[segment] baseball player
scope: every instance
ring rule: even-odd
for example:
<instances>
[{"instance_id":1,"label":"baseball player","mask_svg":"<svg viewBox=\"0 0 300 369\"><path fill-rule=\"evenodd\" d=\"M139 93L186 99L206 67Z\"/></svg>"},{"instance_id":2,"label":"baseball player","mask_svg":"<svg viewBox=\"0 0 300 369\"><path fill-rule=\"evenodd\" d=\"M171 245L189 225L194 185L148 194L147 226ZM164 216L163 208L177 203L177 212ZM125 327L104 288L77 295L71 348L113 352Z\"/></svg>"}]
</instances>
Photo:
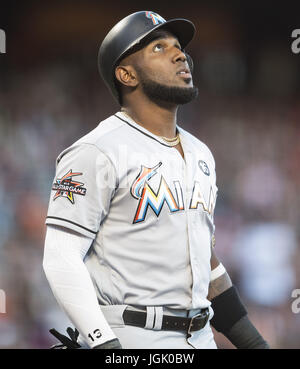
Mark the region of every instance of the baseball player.
<instances>
[{"instance_id":1,"label":"baseball player","mask_svg":"<svg viewBox=\"0 0 300 369\"><path fill-rule=\"evenodd\" d=\"M43 267L55 297L76 328L68 330L70 338L51 330L66 348L84 347L102 349L185 349L216 348L211 325L221 332L238 348L268 348L267 344L248 319L246 310L224 267L214 253L214 228L213 216L217 194L214 158L207 146L177 124L177 106L193 101L198 92L192 81L192 59L184 52L196 29L190 21L183 19L166 20L152 11L139 11L124 18L111 29L101 44L98 61L100 73L110 91L121 107L120 111L101 122L96 128L58 155L46 222L47 226Z\"/></svg>"}]
</instances>

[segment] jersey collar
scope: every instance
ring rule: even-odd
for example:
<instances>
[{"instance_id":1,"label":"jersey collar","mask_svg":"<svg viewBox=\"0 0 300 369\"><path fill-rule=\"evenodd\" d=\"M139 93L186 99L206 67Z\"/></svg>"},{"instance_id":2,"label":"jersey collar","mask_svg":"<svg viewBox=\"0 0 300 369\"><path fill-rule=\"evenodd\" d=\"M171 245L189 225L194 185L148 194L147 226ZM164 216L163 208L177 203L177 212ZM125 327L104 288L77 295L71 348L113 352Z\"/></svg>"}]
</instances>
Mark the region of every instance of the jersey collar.
<instances>
[{"instance_id":1,"label":"jersey collar","mask_svg":"<svg viewBox=\"0 0 300 369\"><path fill-rule=\"evenodd\" d=\"M120 111L115 114L116 117L124 122L133 128L139 131L143 134L156 141L166 147L171 148L172 148L165 143L161 137L156 135L152 133L151 132L135 122L135 121ZM177 129L180 135L180 138L181 140L182 132L179 126L176 125L176 129Z\"/></svg>"}]
</instances>

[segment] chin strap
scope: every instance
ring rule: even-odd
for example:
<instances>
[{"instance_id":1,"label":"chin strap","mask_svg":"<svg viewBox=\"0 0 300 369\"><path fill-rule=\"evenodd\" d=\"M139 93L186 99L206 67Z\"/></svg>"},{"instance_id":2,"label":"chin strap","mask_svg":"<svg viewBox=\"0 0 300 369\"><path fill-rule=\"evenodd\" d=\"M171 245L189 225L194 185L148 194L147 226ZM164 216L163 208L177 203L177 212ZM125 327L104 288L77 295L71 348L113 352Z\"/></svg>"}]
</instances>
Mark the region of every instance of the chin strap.
<instances>
[{"instance_id":1,"label":"chin strap","mask_svg":"<svg viewBox=\"0 0 300 369\"><path fill-rule=\"evenodd\" d=\"M189 67L191 73L193 73L194 67L193 61L190 55L185 52L185 53Z\"/></svg>"}]
</instances>

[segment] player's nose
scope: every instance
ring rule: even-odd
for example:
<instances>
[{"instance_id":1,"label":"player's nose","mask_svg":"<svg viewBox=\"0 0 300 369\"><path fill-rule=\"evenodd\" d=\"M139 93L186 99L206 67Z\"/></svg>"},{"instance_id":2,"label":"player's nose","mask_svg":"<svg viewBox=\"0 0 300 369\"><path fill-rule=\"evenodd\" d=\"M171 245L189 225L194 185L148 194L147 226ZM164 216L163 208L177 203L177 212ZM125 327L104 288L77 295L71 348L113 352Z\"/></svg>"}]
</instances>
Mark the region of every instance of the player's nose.
<instances>
[{"instance_id":1,"label":"player's nose","mask_svg":"<svg viewBox=\"0 0 300 369\"><path fill-rule=\"evenodd\" d=\"M187 58L184 52L181 50L175 47L174 46L174 50L175 48L172 60L174 64L175 63L176 63L180 61L182 62L186 62L187 60Z\"/></svg>"}]
</instances>

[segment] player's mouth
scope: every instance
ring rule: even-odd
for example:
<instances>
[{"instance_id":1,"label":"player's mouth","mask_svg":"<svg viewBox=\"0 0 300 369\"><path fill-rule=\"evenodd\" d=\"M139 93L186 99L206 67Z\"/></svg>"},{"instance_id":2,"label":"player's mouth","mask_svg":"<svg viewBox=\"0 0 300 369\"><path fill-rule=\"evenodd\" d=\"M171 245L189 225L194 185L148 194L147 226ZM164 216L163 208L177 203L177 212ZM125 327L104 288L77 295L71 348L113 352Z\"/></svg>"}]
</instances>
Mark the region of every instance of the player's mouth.
<instances>
[{"instance_id":1,"label":"player's mouth","mask_svg":"<svg viewBox=\"0 0 300 369\"><path fill-rule=\"evenodd\" d=\"M192 77L190 72L189 69L185 68L181 68L176 74L180 76L181 77L186 78L190 78Z\"/></svg>"}]
</instances>

